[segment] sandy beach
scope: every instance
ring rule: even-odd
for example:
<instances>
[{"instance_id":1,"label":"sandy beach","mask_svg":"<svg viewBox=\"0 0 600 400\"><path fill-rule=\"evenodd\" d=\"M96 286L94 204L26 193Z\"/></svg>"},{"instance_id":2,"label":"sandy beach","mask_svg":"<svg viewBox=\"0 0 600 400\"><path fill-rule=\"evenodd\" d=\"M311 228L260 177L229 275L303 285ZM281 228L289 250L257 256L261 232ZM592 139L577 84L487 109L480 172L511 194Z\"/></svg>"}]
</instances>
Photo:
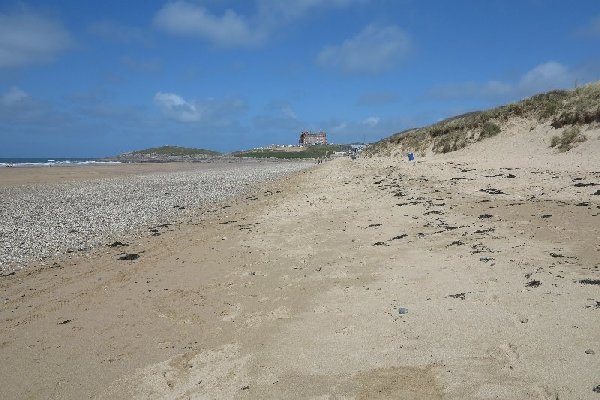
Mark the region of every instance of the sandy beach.
<instances>
[{"instance_id":1,"label":"sandy beach","mask_svg":"<svg viewBox=\"0 0 600 400\"><path fill-rule=\"evenodd\" d=\"M597 395L600 365L600 223L600 164L586 153L597 151L597 138L585 149L574 149L582 154L551 154L541 138L533 144L539 147L534 158L478 157L478 146L447 155L407 162L402 158L337 159L264 184L249 194L226 199L205 212L161 231L161 236L122 237L123 246L106 247L41 268L27 268L0 279L3 301L0 315L1 381L5 398L108 399L263 398L560 399L589 399ZM518 140L491 139L519 149Z\"/></svg>"}]
</instances>

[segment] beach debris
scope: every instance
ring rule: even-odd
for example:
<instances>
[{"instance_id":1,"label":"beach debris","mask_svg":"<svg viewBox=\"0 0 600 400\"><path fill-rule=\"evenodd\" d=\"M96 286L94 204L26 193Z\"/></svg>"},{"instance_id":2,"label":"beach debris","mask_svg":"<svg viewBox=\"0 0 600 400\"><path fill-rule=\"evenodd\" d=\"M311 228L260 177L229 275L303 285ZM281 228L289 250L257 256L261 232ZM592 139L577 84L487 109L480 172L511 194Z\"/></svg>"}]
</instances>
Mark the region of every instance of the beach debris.
<instances>
[{"instance_id":1,"label":"beach debris","mask_svg":"<svg viewBox=\"0 0 600 400\"><path fill-rule=\"evenodd\" d=\"M544 219L552 217L552 214L545 214L540 217Z\"/></svg>"},{"instance_id":2,"label":"beach debris","mask_svg":"<svg viewBox=\"0 0 600 400\"><path fill-rule=\"evenodd\" d=\"M6 277L11 276L16 274L16 272L15 271L11 271L9 272L8 272L0 274L0 277Z\"/></svg>"},{"instance_id":3,"label":"beach debris","mask_svg":"<svg viewBox=\"0 0 600 400\"><path fill-rule=\"evenodd\" d=\"M489 228L485 229L477 230L473 233L479 234L483 233L487 233L495 231L495 228Z\"/></svg>"},{"instance_id":4,"label":"beach debris","mask_svg":"<svg viewBox=\"0 0 600 400\"><path fill-rule=\"evenodd\" d=\"M596 354L595 353L594 350L590 349L586 349L585 352L585 354L592 355Z\"/></svg>"},{"instance_id":5,"label":"beach debris","mask_svg":"<svg viewBox=\"0 0 600 400\"><path fill-rule=\"evenodd\" d=\"M462 300L465 300L466 293L462 292L464 293L460 293L449 295L446 297L454 298Z\"/></svg>"},{"instance_id":6,"label":"beach debris","mask_svg":"<svg viewBox=\"0 0 600 400\"><path fill-rule=\"evenodd\" d=\"M375 246L387 246L387 243L380 241L376 242L372 245Z\"/></svg>"},{"instance_id":7,"label":"beach debris","mask_svg":"<svg viewBox=\"0 0 600 400\"><path fill-rule=\"evenodd\" d=\"M58 323L60 325L64 325L69 323L73 321L71 319L67 319L65 320L64 320Z\"/></svg>"},{"instance_id":8,"label":"beach debris","mask_svg":"<svg viewBox=\"0 0 600 400\"><path fill-rule=\"evenodd\" d=\"M600 385L595 386L592 390L592 391L596 393L600 393Z\"/></svg>"},{"instance_id":9,"label":"beach debris","mask_svg":"<svg viewBox=\"0 0 600 400\"><path fill-rule=\"evenodd\" d=\"M585 187L594 186L598 186L598 184L594 183L585 183L579 182L575 184L574 187Z\"/></svg>"},{"instance_id":10,"label":"beach debris","mask_svg":"<svg viewBox=\"0 0 600 400\"><path fill-rule=\"evenodd\" d=\"M593 195L600 195L600 189L598 190L594 193L591 194Z\"/></svg>"},{"instance_id":11,"label":"beach debris","mask_svg":"<svg viewBox=\"0 0 600 400\"><path fill-rule=\"evenodd\" d=\"M449 246L448 244L448 248L450 246L461 246L465 244L465 243L459 240L455 240L457 241L453 241Z\"/></svg>"},{"instance_id":12,"label":"beach debris","mask_svg":"<svg viewBox=\"0 0 600 400\"><path fill-rule=\"evenodd\" d=\"M577 203L576 206L581 206L585 207L591 205L587 202L579 202L581 203Z\"/></svg>"},{"instance_id":13,"label":"beach debris","mask_svg":"<svg viewBox=\"0 0 600 400\"><path fill-rule=\"evenodd\" d=\"M487 188L485 189L480 189L481 192L484 192L490 194L496 195L503 194L507 194L501 190L493 188Z\"/></svg>"},{"instance_id":14,"label":"beach debris","mask_svg":"<svg viewBox=\"0 0 600 400\"><path fill-rule=\"evenodd\" d=\"M490 261L494 260L494 258L492 257L480 257L480 259L479 260L485 263L489 262Z\"/></svg>"},{"instance_id":15,"label":"beach debris","mask_svg":"<svg viewBox=\"0 0 600 400\"><path fill-rule=\"evenodd\" d=\"M139 258L139 254L135 253L127 253L117 259L122 260L136 260Z\"/></svg>"},{"instance_id":16,"label":"beach debris","mask_svg":"<svg viewBox=\"0 0 600 400\"><path fill-rule=\"evenodd\" d=\"M589 308L600 309L600 301L589 299L595 302L595 305L586 305L585 308Z\"/></svg>"},{"instance_id":17,"label":"beach debris","mask_svg":"<svg viewBox=\"0 0 600 400\"><path fill-rule=\"evenodd\" d=\"M551 252L550 255L551 257L556 258L564 258L564 255L563 255L559 253L557 253Z\"/></svg>"},{"instance_id":18,"label":"beach debris","mask_svg":"<svg viewBox=\"0 0 600 400\"><path fill-rule=\"evenodd\" d=\"M107 245L109 247L115 248L116 247L125 247L129 245L120 241L116 241L112 243Z\"/></svg>"},{"instance_id":19,"label":"beach debris","mask_svg":"<svg viewBox=\"0 0 600 400\"><path fill-rule=\"evenodd\" d=\"M586 278L579 281L579 283L583 284L594 285L600 285L600 279L590 279Z\"/></svg>"},{"instance_id":20,"label":"beach debris","mask_svg":"<svg viewBox=\"0 0 600 400\"><path fill-rule=\"evenodd\" d=\"M527 281L526 287L533 287L531 288L539 287L542 283L538 280L532 280L528 282Z\"/></svg>"},{"instance_id":21,"label":"beach debris","mask_svg":"<svg viewBox=\"0 0 600 400\"><path fill-rule=\"evenodd\" d=\"M248 385L244 386L240 389L243 390L249 390L250 388L250 386Z\"/></svg>"},{"instance_id":22,"label":"beach debris","mask_svg":"<svg viewBox=\"0 0 600 400\"><path fill-rule=\"evenodd\" d=\"M402 239L408 236L407 234L403 234L396 236L390 239L391 240L397 240Z\"/></svg>"},{"instance_id":23,"label":"beach debris","mask_svg":"<svg viewBox=\"0 0 600 400\"><path fill-rule=\"evenodd\" d=\"M398 308L398 313L401 315L407 314L408 313L408 309L403 307L399 307L401 308Z\"/></svg>"},{"instance_id":24,"label":"beach debris","mask_svg":"<svg viewBox=\"0 0 600 400\"><path fill-rule=\"evenodd\" d=\"M437 210L434 210L426 212L422 215L428 215L432 214L441 215L445 213L442 211Z\"/></svg>"},{"instance_id":25,"label":"beach debris","mask_svg":"<svg viewBox=\"0 0 600 400\"><path fill-rule=\"evenodd\" d=\"M486 219L491 218L494 216L490 214L482 214L477 218L482 219Z\"/></svg>"},{"instance_id":26,"label":"beach debris","mask_svg":"<svg viewBox=\"0 0 600 400\"><path fill-rule=\"evenodd\" d=\"M516 178L516 175L512 174L509 174L504 177L508 178Z\"/></svg>"},{"instance_id":27,"label":"beach debris","mask_svg":"<svg viewBox=\"0 0 600 400\"><path fill-rule=\"evenodd\" d=\"M375 223L368 225L367 229L368 228L375 227L378 227L382 225L381 223Z\"/></svg>"}]
</instances>

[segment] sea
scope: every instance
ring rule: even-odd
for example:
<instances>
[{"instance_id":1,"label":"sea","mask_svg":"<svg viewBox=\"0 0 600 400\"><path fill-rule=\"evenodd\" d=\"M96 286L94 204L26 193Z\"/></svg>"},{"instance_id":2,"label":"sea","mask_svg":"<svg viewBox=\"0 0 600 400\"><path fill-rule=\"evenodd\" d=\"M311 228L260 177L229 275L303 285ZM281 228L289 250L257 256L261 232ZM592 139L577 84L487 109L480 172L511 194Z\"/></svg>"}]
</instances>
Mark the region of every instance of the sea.
<instances>
[{"instance_id":1,"label":"sea","mask_svg":"<svg viewBox=\"0 0 600 400\"><path fill-rule=\"evenodd\" d=\"M52 158L0 158L0 168L9 167L15 167L38 166L42 167L61 166L96 164L119 164L119 162L111 161L102 161L98 159L90 158Z\"/></svg>"}]
</instances>

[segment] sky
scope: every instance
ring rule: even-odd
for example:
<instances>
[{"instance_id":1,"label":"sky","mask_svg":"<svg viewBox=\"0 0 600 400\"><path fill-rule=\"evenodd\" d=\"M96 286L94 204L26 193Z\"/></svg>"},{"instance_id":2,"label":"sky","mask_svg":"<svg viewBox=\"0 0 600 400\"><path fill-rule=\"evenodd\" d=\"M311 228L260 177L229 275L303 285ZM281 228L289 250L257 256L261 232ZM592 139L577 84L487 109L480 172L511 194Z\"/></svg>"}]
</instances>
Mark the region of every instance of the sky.
<instances>
[{"instance_id":1,"label":"sky","mask_svg":"<svg viewBox=\"0 0 600 400\"><path fill-rule=\"evenodd\" d=\"M330 143L373 142L409 128L430 124L450 116L512 102L543 91L573 87L600 79L600 2L596 0L437 0L113 0L93 1L67 0L0 1L0 157L102 157L138 149L166 145L189 146L227 152L267 145L297 143L301 130L326 131Z\"/></svg>"}]
</instances>

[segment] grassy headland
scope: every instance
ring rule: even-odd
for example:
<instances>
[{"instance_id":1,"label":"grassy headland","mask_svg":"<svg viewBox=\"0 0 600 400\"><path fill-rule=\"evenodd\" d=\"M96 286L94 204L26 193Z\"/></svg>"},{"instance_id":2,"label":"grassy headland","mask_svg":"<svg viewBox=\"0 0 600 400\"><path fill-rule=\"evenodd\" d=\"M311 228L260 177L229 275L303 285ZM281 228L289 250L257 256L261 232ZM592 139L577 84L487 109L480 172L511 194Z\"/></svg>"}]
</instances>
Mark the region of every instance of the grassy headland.
<instances>
[{"instance_id":1,"label":"grassy headland","mask_svg":"<svg viewBox=\"0 0 600 400\"><path fill-rule=\"evenodd\" d=\"M346 151L351 147L348 145L316 145L299 148L286 148L251 150L233 153L233 156L238 157L263 158L295 159L325 158L335 152Z\"/></svg>"},{"instance_id":2,"label":"grassy headland","mask_svg":"<svg viewBox=\"0 0 600 400\"><path fill-rule=\"evenodd\" d=\"M178 162L193 161L220 156L221 153L214 151L198 148L192 148L176 146L164 146L160 147L151 148L124 153L117 156L108 158L107 160L111 160L125 162Z\"/></svg>"}]
</instances>

